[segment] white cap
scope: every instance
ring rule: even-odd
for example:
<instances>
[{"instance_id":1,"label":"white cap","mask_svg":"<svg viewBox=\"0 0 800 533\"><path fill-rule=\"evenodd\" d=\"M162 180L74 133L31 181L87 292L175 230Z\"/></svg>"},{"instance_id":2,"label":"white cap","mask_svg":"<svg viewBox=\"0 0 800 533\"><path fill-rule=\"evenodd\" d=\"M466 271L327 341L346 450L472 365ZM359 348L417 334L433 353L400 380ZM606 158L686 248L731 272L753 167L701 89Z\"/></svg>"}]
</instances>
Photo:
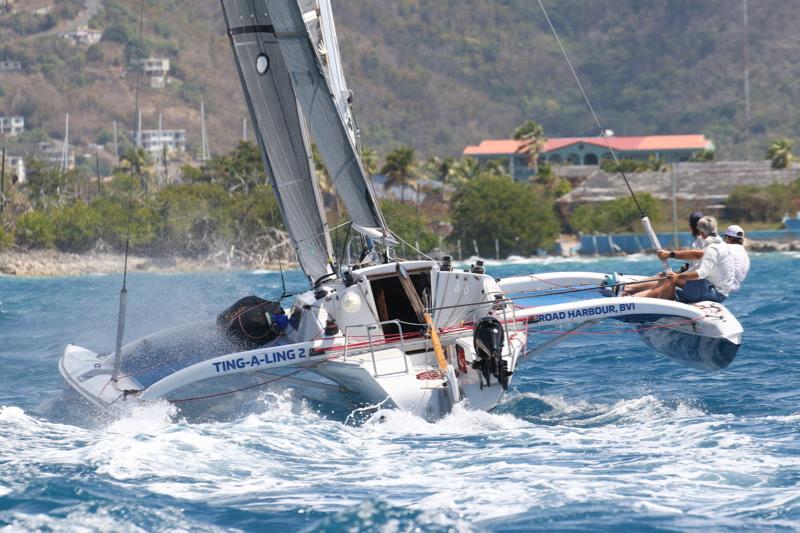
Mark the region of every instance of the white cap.
<instances>
[{"instance_id":1,"label":"white cap","mask_svg":"<svg viewBox=\"0 0 800 533\"><path fill-rule=\"evenodd\" d=\"M730 225L724 233L724 235L734 238L744 238L745 234L743 230L740 226L736 225Z\"/></svg>"}]
</instances>

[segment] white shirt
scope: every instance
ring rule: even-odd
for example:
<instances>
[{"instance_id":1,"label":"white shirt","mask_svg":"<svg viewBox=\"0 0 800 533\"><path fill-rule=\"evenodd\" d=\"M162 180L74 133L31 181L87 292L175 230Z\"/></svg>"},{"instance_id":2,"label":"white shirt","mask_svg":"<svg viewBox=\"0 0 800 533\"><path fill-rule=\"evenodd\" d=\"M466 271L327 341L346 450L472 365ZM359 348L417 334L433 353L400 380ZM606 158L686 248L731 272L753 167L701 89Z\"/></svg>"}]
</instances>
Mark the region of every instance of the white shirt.
<instances>
[{"instance_id":1,"label":"white shirt","mask_svg":"<svg viewBox=\"0 0 800 533\"><path fill-rule=\"evenodd\" d=\"M736 266L734 261L734 257L727 245L717 236L710 236L704 240L703 257L699 267L696 271L698 274L698 279L707 279L710 283L714 285L718 292L727 297L733 289L735 280Z\"/></svg>"},{"instance_id":2,"label":"white shirt","mask_svg":"<svg viewBox=\"0 0 800 533\"><path fill-rule=\"evenodd\" d=\"M743 245L739 244L727 244L728 248L733 256L735 265L735 278L732 290L734 291L739 290L742 284L749 272L750 266L750 259Z\"/></svg>"},{"instance_id":3,"label":"white shirt","mask_svg":"<svg viewBox=\"0 0 800 533\"><path fill-rule=\"evenodd\" d=\"M690 245L690 249L695 250L702 250L704 247L704 241L702 236L698 235ZM689 266L688 270L693 271L697 270L700 266L701 260L690 260L688 262Z\"/></svg>"}]
</instances>

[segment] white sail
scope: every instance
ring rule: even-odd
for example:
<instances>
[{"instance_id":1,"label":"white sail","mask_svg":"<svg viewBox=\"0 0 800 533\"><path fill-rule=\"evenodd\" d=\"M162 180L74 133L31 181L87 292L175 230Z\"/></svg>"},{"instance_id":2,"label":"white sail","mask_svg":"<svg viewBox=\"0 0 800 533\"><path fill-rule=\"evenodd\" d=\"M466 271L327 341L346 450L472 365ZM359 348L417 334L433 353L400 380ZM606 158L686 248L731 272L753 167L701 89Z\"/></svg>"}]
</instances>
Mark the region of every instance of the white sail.
<instances>
[{"instance_id":1,"label":"white sail","mask_svg":"<svg viewBox=\"0 0 800 533\"><path fill-rule=\"evenodd\" d=\"M307 28L301 7L296 0L262 0L272 21L284 60L289 70L296 96L307 119L312 136L316 142L332 180L334 186L341 197L356 229L371 238L388 238L388 231L374 193L371 181L368 177L344 117Z\"/></svg>"},{"instance_id":2,"label":"white sail","mask_svg":"<svg viewBox=\"0 0 800 533\"><path fill-rule=\"evenodd\" d=\"M308 140L304 130L304 120L299 108L288 70L282 55L269 14L262 9L255 9L255 3L247 0L222 0L228 31L257 140L263 155L265 167L278 200L282 215L302 267L312 282L333 272L331 268L332 247L314 169Z\"/></svg>"}]
</instances>

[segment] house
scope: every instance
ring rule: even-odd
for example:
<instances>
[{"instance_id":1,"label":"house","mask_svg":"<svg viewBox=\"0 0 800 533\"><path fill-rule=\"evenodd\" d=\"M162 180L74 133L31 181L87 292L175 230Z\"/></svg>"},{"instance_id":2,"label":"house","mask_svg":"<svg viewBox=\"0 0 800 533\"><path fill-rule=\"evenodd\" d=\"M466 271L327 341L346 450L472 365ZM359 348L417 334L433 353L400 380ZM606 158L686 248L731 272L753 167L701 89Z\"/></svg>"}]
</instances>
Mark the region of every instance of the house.
<instances>
[{"instance_id":1,"label":"house","mask_svg":"<svg viewBox=\"0 0 800 533\"><path fill-rule=\"evenodd\" d=\"M473 157L483 164L492 161L499 161L507 168L515 181L528 181L534 172L530 164L528 150L530 146L530 141L505 140L485 140L476 146L468 146L463 152L464 157Z\"/></svg>"},{"instance_id":2,"label":"house","mask_svg":"<svg viewBox=\"0 0 800 533\"><path fill-rule=\"evenodd\" d=\"M140 135L139 144L147 153L160 154L165 148L171 152L175 151L182 152L186 150L186 130L162 130L157 129L153 130L141 130ZM132 137L136 138L136 132L131 132Z\"/></svg>"},{"instance_id":3,"label":"house","mask_svg":"<svg viewBox=\"0 0 800 533\"><path fill-rule=\"evenodd\" d=\"M21 72L22 68L21 62L7 59L3 59L5 60L0 60L0 73Z\"/></svg>"},{"instance_id":4,"label":"house","mask_svg":"<svg viewBox=\"0 0 800 533\"><path fill-rule=\"evenodd\" d=\"M23 132L25 128L25 121L24 117L18 116L7 116L9 117L0 116L0 135L11 136L15 136Z\"/></svg>"},{"instance_id":5,"label":"house","mask_svg":"<svg viewBox=\"0 0 800 533\"><path fill-rule=\"evenodd\" d=\"M60 141L54 141L52 142L42 142L38 143L36 157L41 161L50 165L58 167L62 166L63 162L64 143ZM74 151L69 150L67 157L67 161L66 170L71 170L75 168L76 161Z\"/></svg>"},{"instance_id":6,"label":"house","mask_svg":"<svg viewBox=\"0 0 800 533\"><path fill-rule=\"evenodd\" d=\"M25 161L23 157L13 156L7 155L5 158L5 163L4 167L6 176L11 175L14 183L23 184L27 182Z\"/></svg>"},{"instance_id":7,"label":"house","mask_svg":"<svg viewBox=\"0 0 800 533\"><path fill-rule=\"evenodd\" d=\"M539 153L539 163L582 165L597 166L605 159L610 159L612 148L620 159L647 159L651 157L662 159L668 162L686 162L702 152L713 152L715 148L713 143L703 135L680 135L585 137L552 138L547 141ZM507 168L516 181L527 181L533 173L528 154L531 141L503 140L485 140L476 146L468 146L462 154L467 157L473 157L482 162L499 161Z\"/></svg>"},{"instance_id":8,"label":"house","mask_svg":"<svg viewBox=\"0 0 800 533\"><path fill-rule=\"evenodd\" d=\"M150 86L155 89L164 87L171 67L169 59L163 58L149 58L142 61L143 69L145 76L150 76Z\"/></svg>"},{"instance_id":9,"label":"house","mask_svg":"<svg viewBox=\"0 0 800 533\"><path fill-rule=\"evenodd\" d=\"M89 46L94 45L100 42L102 38L102 31L90 30L86 27L80 27L74 31L62 33L61 36L75 45L80 45Z\"/></svg>"},{"instance_id":10,"label":"house","mask_svg":"<svg viewBox=\"0 0 800 533\"><path fill-rule=\"evenodd\" d=\"M549 140L539 154L540 161L555 164L587 165L596 166L605 159L612 159L611 150L615 151L619 159L648 159L652 157L670 163L691 161L696 155L706 152L713 152L715 148L713 142L701 134L685 135L623 136L555 138Z\"/></svg>"}]
</instances>

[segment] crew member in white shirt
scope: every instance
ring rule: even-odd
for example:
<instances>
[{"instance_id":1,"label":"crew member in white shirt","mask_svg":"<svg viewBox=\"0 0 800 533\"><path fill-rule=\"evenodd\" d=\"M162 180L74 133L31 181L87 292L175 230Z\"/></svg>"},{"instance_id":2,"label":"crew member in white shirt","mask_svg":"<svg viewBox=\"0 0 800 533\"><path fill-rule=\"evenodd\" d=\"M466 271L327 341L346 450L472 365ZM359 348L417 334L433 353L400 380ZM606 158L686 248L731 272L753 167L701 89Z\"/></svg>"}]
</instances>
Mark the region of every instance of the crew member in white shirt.
<instances>
[{"instance_id":1,"label":"crew member in white shirt","mask_svg":"<svg viewBox=\"0 0 800 533\"><path fill-rule=\"evenodd\" d=\"M713 217L705 216L698 223L698 230L703 239L703 250L658 251L658 255L661 260L673 259L701 261L697 269L679 273L669 272L656 288L641 292L637 296L674 300L689 304L707 301L722 303L730 294L733 289L736 269L733 256L728 247L717 234L717 222Z\"/></svg>"},{"instance_id":2,"label":"crew member in white shirt","mask_svg":"<svg viewBox=\"0 0 800 533\"><path fill-rule=\"evenodd\" d=\"M737 225L732 225L727 228L723 235L723 240L727 245L733 256L735 265L735 277L732 291L738 291L748 274L750 269L750 260L743 243L745 236L743 229Z\"/></svg>"}]
</instances>

